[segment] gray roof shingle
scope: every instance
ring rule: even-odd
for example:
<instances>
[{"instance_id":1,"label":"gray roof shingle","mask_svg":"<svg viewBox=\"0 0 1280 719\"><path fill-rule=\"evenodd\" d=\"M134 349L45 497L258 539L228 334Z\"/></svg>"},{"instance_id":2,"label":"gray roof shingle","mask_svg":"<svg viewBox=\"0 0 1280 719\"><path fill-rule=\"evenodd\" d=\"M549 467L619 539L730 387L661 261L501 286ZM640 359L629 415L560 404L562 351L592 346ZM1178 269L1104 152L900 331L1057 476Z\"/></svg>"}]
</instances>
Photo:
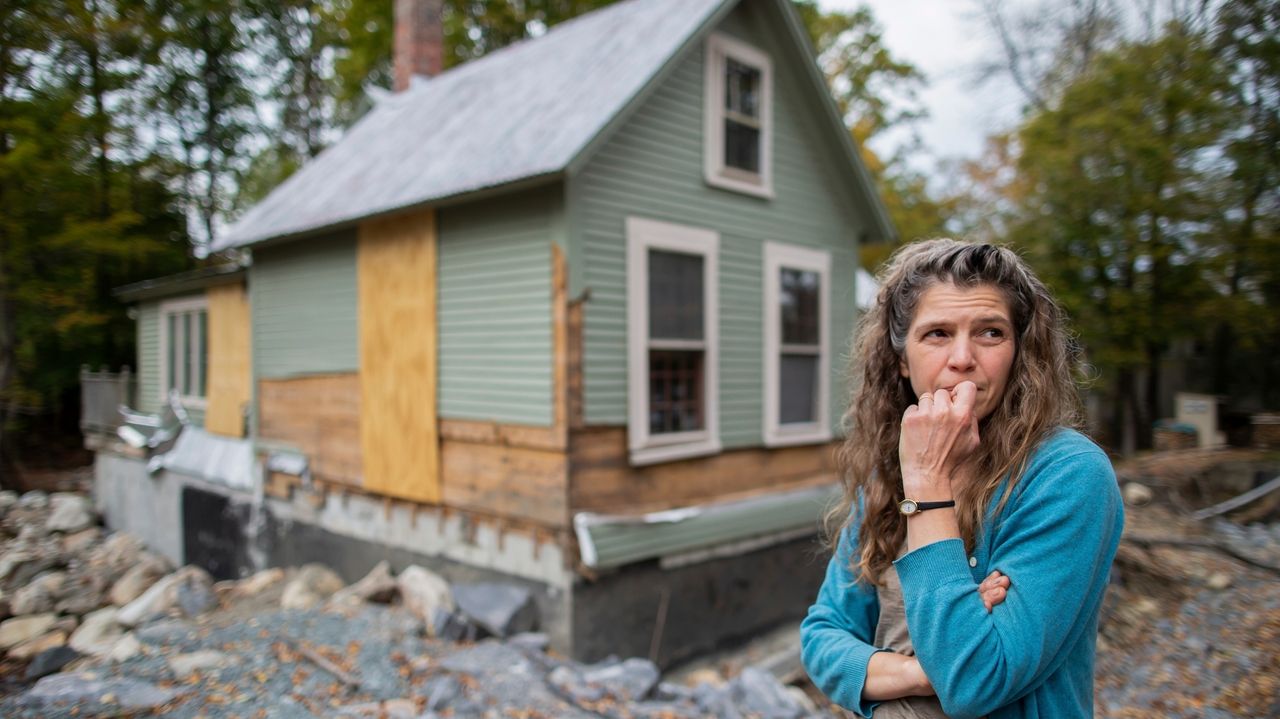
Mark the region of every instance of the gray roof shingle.
<instances>
[{"instance_id":1,"label":"gray roof shingle","mask_svg":"<svg viewBox=\"0 0 1280 719\"><path fill-rule=\"evenodd\" d=\"M216 250L253 244L268 239L303 234L440 199L565 170L581 152L727 0L628 0L556 26L540 38L523 41L416 84L407 91L386 98L350 129L340 141L311 161L247 212L212 246Z\"/></svg>"}]
</instances>

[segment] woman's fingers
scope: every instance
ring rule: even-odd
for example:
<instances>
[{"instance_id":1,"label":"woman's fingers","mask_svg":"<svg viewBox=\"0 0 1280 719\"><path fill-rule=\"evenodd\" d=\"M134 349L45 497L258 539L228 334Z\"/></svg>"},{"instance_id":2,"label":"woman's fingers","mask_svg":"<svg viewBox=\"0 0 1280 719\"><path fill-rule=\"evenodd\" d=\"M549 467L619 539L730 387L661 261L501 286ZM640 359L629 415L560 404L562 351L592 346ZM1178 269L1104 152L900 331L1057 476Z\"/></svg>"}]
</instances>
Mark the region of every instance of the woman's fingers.
<instances>
[{"instance_id":1,"label":"woman's fingers","mask_svg":"<svg viewBox=\"0 0 1280 719\"><path fill-rule=\"evenodd\" d=\"M993 571L978 585L978 591L986 609L989 613L996 606L1004 602L1007 597L1007 592L1011 585L1010 579L997 571Z\"/></svg>"}]
</instances>

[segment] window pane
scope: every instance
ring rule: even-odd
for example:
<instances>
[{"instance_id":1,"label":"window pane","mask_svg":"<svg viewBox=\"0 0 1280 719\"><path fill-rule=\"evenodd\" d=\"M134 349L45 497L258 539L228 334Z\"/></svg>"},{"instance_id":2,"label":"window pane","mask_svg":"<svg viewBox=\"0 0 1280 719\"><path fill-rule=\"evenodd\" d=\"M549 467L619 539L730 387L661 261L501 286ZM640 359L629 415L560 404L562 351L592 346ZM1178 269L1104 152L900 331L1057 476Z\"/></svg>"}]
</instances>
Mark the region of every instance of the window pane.
<instances>
[{"instance_id":1,"label":"window pane","mask_svg":"<svg viewBox=\"0 0 1280 719\"><path fill-rule=\"evenodd\" d=\"M208 349L207 338L207 312L201 311L197 313L199 342L196 359L198 368L196 375L197 383L195 390L196 396L204 397L206 393Z\"/></svg>"},{"instance_id":2,"label":"window pane","mask_svg":"<svg viewBox=\"0 0 1280 719\"><path fill-rule=\"evenodd\" d=\"M731 119L725 119L725 165L745 171L758 174L760 170L760 131L756 128L739 123Z\"/></svg>"},{"instance_id":3,"label":"window pane","mask_svg":"<svg viewBox=\"0 0 1280 719\"><path fill-rule=\"evenodd\" d=\"M648 281L649 333L650 338L698 340L703 339L703 260L701 256L649 249Z\"/></svg>"},{"instance_id":4,"label":"window pane","mask_svg":"<svg viewBox=\"0 0 1280 719\"><path fill-rule=\"evenodd\" d=\"M182 318L182 327L183 345L181 358L183 366L181 392L185 397L192 393L193 378L194 374L192 360L194 339L191 313L183 313Z\"/></svg>"},{"instance_id":5,"label":"window pane","mask_svg":"<svg viewBox=\"0 0 1280 719\"><path fill-rule=\"evenodd\" d=\"M703 361L704 355L702 351L662 351L654 350L649 353L649 376L650 382L649 431L651 435L699 430L703 428Z\"/></svg>"},{"instance_id":6,"label":"window pane","mask_svg":"<svg viewBox=\"0 0 1280 719\"><path fill-rule=\"evenodd\" d=\"M761 73L758 69L739 62L731 58L727 58L725 85L726 90L725 105L727 110L752 118L758 117L759 109L759 93Z\"/></svg>"},{"instance_id":7,"label":"window pane","mask_svg":"<svg viewBox=\"0 0 1280 719\"><path fill-rule=\"evenodd\" d=\"M818 356L809 354L782 354L780 366L781 380L779 384L780 395L779 400L780 415L779 420L780 424L805 423L816 421L817 414Z\"/></svg>"},{"instance_id":8,"label":"window pane","mask_svg":"<svg viewBox=\"0 0 1280 719\"><path fill-rule=\"evenodd\" d=\"M818 273L787 268L780 268L780 303L781 335L783 344L799 344L818 345L820 340L819 315L820 277Z\"/></svg>"},{"instance_id":9,"label":"window pane","mask_svg":"<svg viewBox=\"0 0 1280 719\"><path fill-rule=\"evenodd\" d=\"M178 344L180 339L177 333L177 316L170 313L167 317L167 332L166 337L168 352L167 361L167 384L166 391L177 387L177 374L178 364L177 359L181 349Z\"/></svg>"}]
</instances>

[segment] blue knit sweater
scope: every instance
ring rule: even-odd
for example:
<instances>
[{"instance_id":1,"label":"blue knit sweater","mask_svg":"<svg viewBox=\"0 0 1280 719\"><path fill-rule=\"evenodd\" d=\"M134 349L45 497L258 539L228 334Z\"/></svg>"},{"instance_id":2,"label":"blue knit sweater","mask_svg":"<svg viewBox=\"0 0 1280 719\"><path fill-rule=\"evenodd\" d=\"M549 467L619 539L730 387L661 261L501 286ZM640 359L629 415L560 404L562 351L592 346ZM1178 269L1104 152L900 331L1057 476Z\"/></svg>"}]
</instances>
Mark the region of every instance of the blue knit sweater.
<instances>
[{"instance_id":1,"label":"blue knit sweater","mask_svg":"<svg viewBox=\"0 0 1280 719\"><path fill-rule=\"evenodd\" d=\"M955 719L972 717L1064 719L1092 716L1094 660L1098 615L1123 526L1123 507L1111 463L1099 448L1075 430L1058 429L1035 451L1004 509L994 514L1003 486L994 495L972 556L967 556L961 539L944 540L921 547L894 562L901 582L909 632L918 657L947 715ZM812 680L832 701L869 718L877 703L861 699L869 658L880 649L872 645L879 609L875 587L856 582L849 566L858 532L855 522L839 543L818 596L801 626L802 658ZM987 613L975 586L994 569L1010 577L1012 584L1005 601Z\"/></svg>"}]
</instances>

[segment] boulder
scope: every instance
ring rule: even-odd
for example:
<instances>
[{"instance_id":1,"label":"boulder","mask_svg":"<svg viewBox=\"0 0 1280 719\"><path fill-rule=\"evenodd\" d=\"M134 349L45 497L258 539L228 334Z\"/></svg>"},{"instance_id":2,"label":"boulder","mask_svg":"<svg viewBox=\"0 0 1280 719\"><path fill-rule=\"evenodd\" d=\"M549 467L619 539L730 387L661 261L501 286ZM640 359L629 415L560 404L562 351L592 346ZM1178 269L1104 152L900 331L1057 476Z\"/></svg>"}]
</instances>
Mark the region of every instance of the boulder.
<instances>
[{"instance_id":1,"label":"boulder","mask_svg":"<svg viewBox=\"0 0 1280 719\"><path fill-rule=\"evenodd\" d=\"M62 539L63 548L66 553L72 555L80 555L86 553L92 547L101 541L103 532L100 527L92 526L77 532L66 534Z\"/></svg>"},{"instance_id":2,"label":"boulder","mask_svg":"<svg viewBox=\"0 0 1280 719\"><path fill-rule=\"evenodd\" d=\"M162 687L140 680L125 678L102 678L87 672L54 674L39 680L34 687L23 694L20 699L25 706L51 709L55 707L75 706L84 708L86 715L97 715L126 712L131 715L157 709L183 696L186 692L182 690Z\"/></svg>"},{"instance_id":3,"label":"boulder","mask_svg":"<svg viewBox=\"0 0 1280 719\"><path fill-rule=\"evenodd\" d=\"M13 615L18 616L51 612L55 609L58 599L62 597L63 588L67 581L67 576L65 572L57 571L51 571L33 579L30 583L15 592L10 603L10 609Z\"/></svg>"},{"instance_id":4,"label":"boulder","mask_svg":"<svg viewBox=\"0 0 1280 719\"><path fill-rule=\"evenodd\" d=\"M620 701L633 702L646 698L657 684L660 678L660 672L655 664L649 660L637 658L629 658L622 662L606 663L586 668L582 673L582 677L586 682L599 687Z\"/></svg>"},{"instance_id":5,"label":"boulder","mask_svg":"<svg viewBox=\"0 0 1280 719\"><path fill-rule=\"evenodd\" d=\"M149 588L171 571L168 561L150 552L144 552L139 562L131 568L112 585L107 597L111 604L123 607L139 597Z\"/></svg>"},{"instance_id":6,"label":"boulder","mask_svg":"<svg viewBox=\"0 0 1280 719\"><path fill-rule=\"evenodd\" d=\"M428 626L428 634L434 638L457 642L473 642L481 638L486 633L468 617L460 612L437 609L434 618Z\"/></svg>"},{"instance_id":7,"label":"boulder","mask_svg":"<svg viewBox=\"0 0 1280 719\"><path fill-rule=\"evenodd\" d=\"M285 575L284 570L279 568L271 568L257 572L249 577L236 583L234 593L241 596L255 596L269 587L283 580Z\"/></svg>"},{"instance_id":8,"label":"boulder","mask_svg":"<svg viewBox=\"0 0 1280 719\"><path fill-rule=\"evenodd\" d=\"M21 509L41 510L48 509L50 502L48 494L39 490L34 490L25 493L16 501L15 506Z\"/></svg>"},{"instance_id":9,"label":"boulder","mask_svg":"<svg viewBox=\"0 0 1280 719\"><path fill-rule=\"evenodd\" d=\"M22 643L43 635L51 629L57 620L56 614L51 613L10 618L0 624L0 650L7 650Z\"/></svg>"},{"instance_id":10,"label":"boulder","mask_svg":"<svg viewBox=\"0 0 1280 719\"><path fill-rule=\"evenodd\" d=\"M14 490L4 490L0 492L0 516L5 513L19 501L19 495Z\"/></svg>"},{"instance_id":11,"label":"boulder","mask_svg":"<svg viewBox=\"0 0 1280 719\"><path fill-rule=\"evenodd\" d=\"M71 493L55 493L50 498L51 511L46 523L47 530L51 532L74 533L85 529L92 525L96 520L90 500L82 495Z\"/></svg>"},{"instance_id":12,"label":"boulder","mask_svg":"<svg viewBox=\"0 0 1280 719\"><path fill-rule=\"evenodd\" d=\"M34 656L28 665L24 677L25 681L32 681L57 672L74 660L82 656L67 645L60 645L48 649Z\"/></svg>"},{"instance_id":13,"label":"boulder","mask_svg":"<svg viewBox=\"0 0 1280 719\"><path fill-rule=\"evenodd\" d=\"M118 622L119 609L112 607L106 607L85 616L81 625L71 636L68 645L80 653L100 657L109 655L124 633Z\"/></svg>"},{"instance_id":14,"label":"boulder","mask_svg":"<svg viewBox=\"0 0 1280 719\"><path fill-rule=\"evenodd\" d=\"M6 655L10 658L20 660L27 660L49 649L67 644L68 636L66 632L55 630L22 643L10 649Z\"/></svg>"},{"instance_id":15,"label":"boulder","mask_svg":"<svg viewBox=\"0 0 1280 719\"><path fill-rule=\"evenodd\" d=\"M801 719L805 713L804 708L790 695L785 686L770 673L754 666L749 666L729 683L730 695L742 714L763 719Z\"/></svg>"},{"instance_id":16,"label":"boulder","mask_svg":"<svg viewBox=\"0 0 1280 719\"><path fill-rule=\"evenodd\" d=\"M538 612L529 589L509 584L493 583L473 584L460 584L453 587L453 597L459 610L492 635L504 638L515 634L535 630L538 619Z\"/></svg>"},{"instance_id":17,"label":"boulder","mask_svg":"<svg viewBox=\"0 0 1280 719\"><path fill-rule=\"evenodd\" d=\"M335 604L356 601L387 603L393 601L398 591L398 586L390 571L388 563L384 559L374 566L367 575L355 583L339 590L330 598L330 602Z\"/></svg>"},{"instance_id":18,"label":"boulder","mask_svg":"<svg viewBox=\"0 0 1280 719\"><path fill-rule=\"evenodd\" d=\"M63 591L63 597L56 605L57 611L64 614L79 615L87 614L103 606L104 602L103 594L99 583L85 579L74 583Z\"/></svg>"},{"instance_id":19,"label":"boulder","mask_svg":"<svg viewBox=\"0 0 1280 719\"><path fill-rule=\"evenodd\" d=\"M140 596L119 610L118 622L123 626L132 628L148 620L173 611L188 617L193 617L213 607L217 601L212 589L213 581L207 571L192 565L188 565L158 580Z\"/></svg>"},{"instance_id":20,"label":"boulder","mask_svg":"<svg viewBox=\"0 0 1280 719\"><path fill-rule=\"evenodd\" d=\"M123 662L139 654L142 650L142 645L134 634L130 632L125 634L120 639L119 638L106 655L107 659L112 662Z\"/></svg>"},{"instance_id":21,"label":"boulder","mask_svg":"<svg viewBox=\"0 0 1280 719\"><path fill-rule=\"evenodd\" d=\"M449 584L438 575L417 565L411 565L401 572L397 579L397 584L406 607L429 627L435 618L437 609L452 612L456 607Z\"/></svg>"},{"instance_id":22,"label":"boulder","mask_svg":"<svg viewBox=\"0 0 1280 719\"><path fill-rule=\"evenodd\" d=\"M1149 487L1137 482L1128 482L1123 487L1122 492L1124 503L1131 506L1141 506L1150 502L1154 496L1153 492Z\"/></svg>"},{"instance_id":23,"label":"boulder","mask_svg":"<svg viewBox=\"0 0 1280 719\"><path fill-rule=\"evenodd\" d=\"M321 564L312 563L303 566L285 587L281 599L281 606L286 609L308 609L316 606L344 587L344 582L334 571Z\"/></svg>"},{"instance_id":24,"label":"boulder","mask_svg":"<svg viewBox=\"0 0 1280 719\"><path fill-rule=\"evenodd\" d=\"M145 546L141 539L127 532L117 532L110 535L105 541L93 548L90 554L90 562L114 574L122 574L138 563L142 554L145 550Z\"/></svg>"}]
</instances>

